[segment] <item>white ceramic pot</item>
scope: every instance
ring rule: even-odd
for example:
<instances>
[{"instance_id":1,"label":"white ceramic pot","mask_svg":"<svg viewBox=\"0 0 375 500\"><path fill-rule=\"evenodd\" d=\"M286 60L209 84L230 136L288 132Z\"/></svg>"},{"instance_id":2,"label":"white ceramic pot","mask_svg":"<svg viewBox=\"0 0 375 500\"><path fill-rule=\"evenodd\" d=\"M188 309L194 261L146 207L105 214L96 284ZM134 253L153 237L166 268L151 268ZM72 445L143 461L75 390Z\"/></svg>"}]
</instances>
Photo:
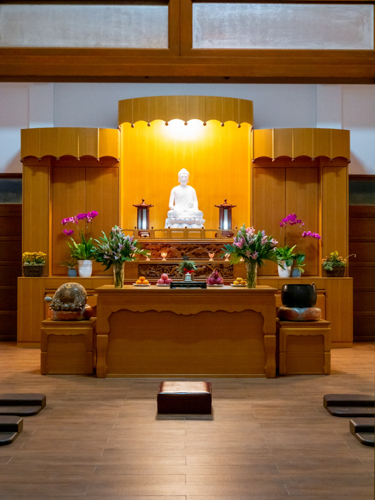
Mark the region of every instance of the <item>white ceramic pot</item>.
<instances>
[{"instance_id":1,"label":"white ceramic pot","mask_svg":"<svg viewBox=\"0 0 375 500\"><path fill-rule=\"evenodd\" d=\"M278 273L279 277L284 278L288 278L291 276L291 272L292 266L288 266L288 268L285 264L285 261L280 261L280 263L284 268L283 270L278 264Z\"/></svg>"},{"instance_id":2,"label":"white ceramic pot","mask_svg":"<svg viewBox=\"0 0 375 500\"><path fill-rule=\"evenodd\" d=\"M92 261L90 260L78 260L78 273L80 277L85 277L83 278L90 277L91 277L92 273Z\"/></svg>"}]
</instances>

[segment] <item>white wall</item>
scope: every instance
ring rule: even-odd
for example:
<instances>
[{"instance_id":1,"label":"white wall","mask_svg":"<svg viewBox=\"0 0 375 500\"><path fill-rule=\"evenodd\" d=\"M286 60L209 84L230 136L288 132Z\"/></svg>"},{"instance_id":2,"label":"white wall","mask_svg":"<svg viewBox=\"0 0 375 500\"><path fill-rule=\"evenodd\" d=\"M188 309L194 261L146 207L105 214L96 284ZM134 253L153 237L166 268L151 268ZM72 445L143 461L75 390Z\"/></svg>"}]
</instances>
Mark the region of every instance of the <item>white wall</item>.
<instances>
[{"instance_id":1,"label":"white wall","mask_svg":"<svg viewBox=\"0 0 375 500\"><path fill-rule=\"evenodd\" d=\"M115 128L118 124L118 101L124 99L160 95L208 95L248 99L253 101L254 109L254 128L291 127L315 127L316 85L259 85L237 84L130 84L100 84L56 83L55 88L55 126L104 127Z\"/></svg>"},{"instance_id":2,"label":"white wall","mask_svg":"<svg viewBox=\"0 0 375 500\"><path fill-rule=\"evenodd\" d=\"M54 126L53 112L54 101L53 90L55 85L42 83L38 84L18 83L0 83L0 173L18 173L22 171L22 165L20 162L20 130L24 128L45 127L50 127Z\"/></svg>"},{"instance_id":3,"label":"white wall","mask_svg":"<svg viewBox=\"0 0 375 500\"><path fill-rule=\"evenodd\" d=\"M129 98L156 95L215 95L227 97L235 97L252 100L254 105L254 128L307 127L343 128L351 130L352 162L350 166L350 173L375 174L375 86L323 85L209 84L145 84L63 83L50 84L0 83L0 173L21 172L22 168L19 161L20 147L20 129L30 127L65 126L117 128L118 100Z\"/></svg>"}]
</instances>

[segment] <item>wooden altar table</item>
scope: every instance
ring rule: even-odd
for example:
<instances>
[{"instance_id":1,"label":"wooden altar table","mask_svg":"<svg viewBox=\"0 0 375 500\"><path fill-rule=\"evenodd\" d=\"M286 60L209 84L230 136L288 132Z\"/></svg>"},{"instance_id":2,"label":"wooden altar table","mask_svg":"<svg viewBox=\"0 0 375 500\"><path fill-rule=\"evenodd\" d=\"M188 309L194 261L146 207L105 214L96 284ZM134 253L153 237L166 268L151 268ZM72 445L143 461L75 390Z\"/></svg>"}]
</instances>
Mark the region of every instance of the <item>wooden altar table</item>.
<instances>
[{"instance_id":1,"label":"wooden altar table","mask_svg":"<svg viewBox=\"0 0 375 500\"><path fill-rule=\"evenodd\" d=\"M252 376L275 377L276 367L276 289L268 286L259 286L255 289L237 288L228 286L203 289L172 289L154 286L144 288L129 286L119 289L107 285L95 289L98 294L97 307L97 376L148 377L172 376L247 377Z\"/></svg>"}]
</instances>

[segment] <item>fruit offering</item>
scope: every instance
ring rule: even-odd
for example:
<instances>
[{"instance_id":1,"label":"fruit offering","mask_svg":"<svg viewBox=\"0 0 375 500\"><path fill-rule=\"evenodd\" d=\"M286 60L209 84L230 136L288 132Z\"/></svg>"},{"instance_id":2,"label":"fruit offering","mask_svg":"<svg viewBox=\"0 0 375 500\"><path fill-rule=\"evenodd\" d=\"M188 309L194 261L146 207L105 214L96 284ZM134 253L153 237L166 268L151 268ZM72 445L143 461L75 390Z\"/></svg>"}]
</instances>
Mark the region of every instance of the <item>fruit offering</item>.
<instances>
[{"instance_id":1,"label":"fruit offering","mask_svg":"<svg viewBox=\"0 0 375 500\"><path fill-rule=\"evenodd\" d=\"M163 273L160 278L157 282L158 285L170 285L168 284L172 283L172 279L170 279L166 273Z\"/></svg>"},{"instance_id":2,"label":"fruit offering","mask_svg":"<svg viewBox=\"0 0 375 500\"><path fill-rule=\"evenodd\" d=\"M244 278L238 277L234 280L233 285L235 285L240 286L238 285L245 286L246 284L246 280L242 279Z\"/></svg>"},{"instance_id":3,"label":"fruit offering","mask_svg":"<svg viewBox=\"0 0 375 500\"><path fill-rule=\"evenodd\" d=\"M223 285L223 279L217 270L214 270L211 274L207 279L207 284L212 286L213 285Z\"/></svg>"},{"instance_id":4,"label":"fruit offering","mask_svg":"<svg viewBox=\"0 0 375 500\"><path fill-rule=\"evenodd\" d=\"M137 285L149 285L149 282L145 277L141 276L136 282Z\"/></svg>"}]
</instances>

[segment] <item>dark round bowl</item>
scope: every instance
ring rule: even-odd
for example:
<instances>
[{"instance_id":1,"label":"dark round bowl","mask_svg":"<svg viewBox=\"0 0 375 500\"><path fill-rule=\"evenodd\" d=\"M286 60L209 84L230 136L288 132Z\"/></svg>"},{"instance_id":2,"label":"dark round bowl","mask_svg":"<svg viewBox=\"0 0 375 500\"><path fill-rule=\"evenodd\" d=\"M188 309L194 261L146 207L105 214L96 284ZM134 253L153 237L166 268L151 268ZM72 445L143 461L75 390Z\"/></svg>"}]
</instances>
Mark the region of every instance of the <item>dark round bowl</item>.
<instances>
[{"instance_id":1,"label":"dark round bowl","mask_svg":"<svg viewBox=\"0 0 375 500\"><path fill-rule=\"evenodd\" d=\"M314 282L310 285L306 284L286 284L282 286L282 290L281 297L283 305L287 307L296 307L301 308L314 307L316 303L317 299L317 295L316 288Z\"/></svg>"}]
</instances>

